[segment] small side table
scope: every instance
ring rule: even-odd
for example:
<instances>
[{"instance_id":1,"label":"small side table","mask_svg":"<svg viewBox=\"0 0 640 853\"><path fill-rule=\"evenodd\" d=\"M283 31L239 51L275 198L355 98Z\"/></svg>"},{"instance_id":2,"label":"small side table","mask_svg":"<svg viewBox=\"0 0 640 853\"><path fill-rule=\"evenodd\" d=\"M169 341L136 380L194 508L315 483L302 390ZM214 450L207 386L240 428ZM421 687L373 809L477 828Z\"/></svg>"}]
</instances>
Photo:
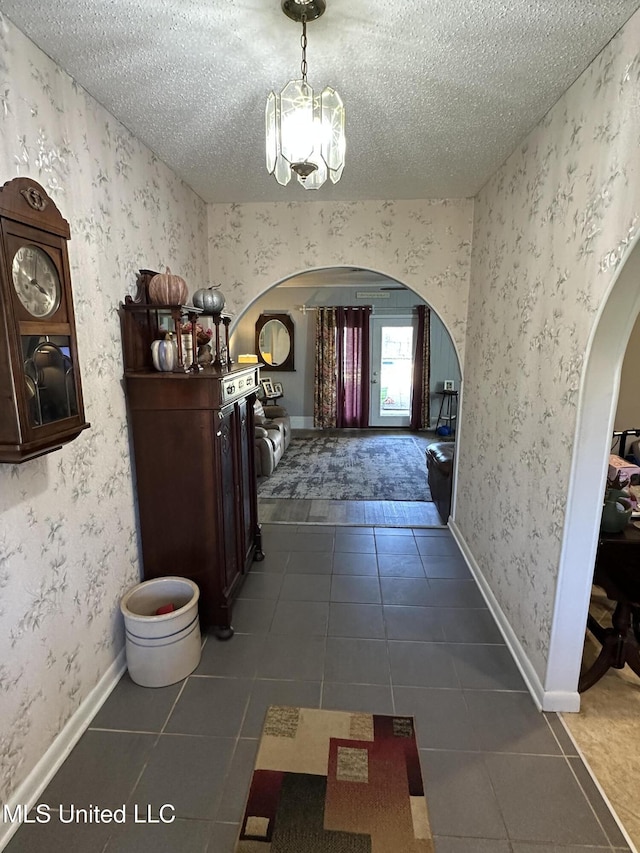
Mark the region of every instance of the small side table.
<instances>
[{"instance_id":1,"label":"small side table","mask_svg":"<svg viewBox=\"0 0 640 853\"><path fill-rule=\"evenodd\" d=\"M451 429L451 433L455 431L455 421L457 417L458 390L444 390L440 392L442 397L438 416L435 429L437 430L441 423Z\"/></svg>"}]
</instances>

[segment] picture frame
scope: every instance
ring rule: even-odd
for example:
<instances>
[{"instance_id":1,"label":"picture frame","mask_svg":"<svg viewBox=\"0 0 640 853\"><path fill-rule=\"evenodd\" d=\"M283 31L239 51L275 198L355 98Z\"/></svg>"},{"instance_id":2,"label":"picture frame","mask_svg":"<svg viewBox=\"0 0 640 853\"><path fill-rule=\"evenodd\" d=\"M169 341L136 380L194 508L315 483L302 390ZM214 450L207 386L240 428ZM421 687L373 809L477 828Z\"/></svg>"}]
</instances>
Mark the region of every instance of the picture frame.
<instances>
[{"instance_id":1,"label":"picture frame","mask_svg":"<svg viewBox=\"0 0 640 853\"><path fill-rule=\"evenodd\" d=\"M446 391L454 391L454 380L446 379L447 380L443 380L443 390Z\"/></svg>"},{"instance_id":2,"label":"picture frame","mask_svg":"<svg viewBox=\"0 0 640 853\"><path fill-rule=\"evenodd\" d=\"M283 387L281 383L277 382L275 382L274 384L273 382L274 394L277 396L283 396Z\"/></svg>"},{"instance_id":3,"label":"picture frame","mask_svg":"<svg viewBox=\"0 0 640 853\"><path fill-rule=\"evenodd\" d=\"M267 398L275 396L274 388L271 380L263 379L261 382L262 388L264 393Z\"/></svg>"}]
</instances>

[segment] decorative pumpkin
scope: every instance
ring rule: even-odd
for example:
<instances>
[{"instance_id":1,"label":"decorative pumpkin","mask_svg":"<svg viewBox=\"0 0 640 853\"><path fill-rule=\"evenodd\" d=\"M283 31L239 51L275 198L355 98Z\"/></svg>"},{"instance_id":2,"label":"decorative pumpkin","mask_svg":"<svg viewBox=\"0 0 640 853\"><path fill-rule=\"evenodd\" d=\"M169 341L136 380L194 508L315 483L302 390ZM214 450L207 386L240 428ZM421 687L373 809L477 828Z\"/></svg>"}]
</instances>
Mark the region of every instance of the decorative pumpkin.
<instances>
[{"instance_id":1,"label":"decorative pumpkin","mask_svg":"<svg viewBox=\"0 0 640 853\"><path fill-rule=\"evenodd\" d=\"M156 274L151 280L149 284L149 298L153 304L166 305L177 305L184 304L188 297L188 288L184 279L176 275L171 274L169 267L166 267L166 272Z\"/></svg>"},{"instance_id":2,"label":"decorative pumpkin","mask_svg":"<svg viewBox=\"0 0 640 853\"><path fill-rule=\"evenodd\" d=\"M196 291L193 296L193 305L198 308L202 309L206 315L213 315L218 314L223 310L225 303L225 298L223 294L216 289L221 285L213 285L208 288L203 288Z\"/></svg>"},{"instance_id":3,"label":"decorative pumpkin","mask_svg":"<svg viewBox=\"0 0 640 853\"><path fill-rule=\"evenodd\" d=\"M156 370L163 371L173 371L176 367L178 362L177 343L174 338L173 333L168 333L166 337L162 340L154 340L151 345L153 364Z\"/></svg>"}]
</instances>

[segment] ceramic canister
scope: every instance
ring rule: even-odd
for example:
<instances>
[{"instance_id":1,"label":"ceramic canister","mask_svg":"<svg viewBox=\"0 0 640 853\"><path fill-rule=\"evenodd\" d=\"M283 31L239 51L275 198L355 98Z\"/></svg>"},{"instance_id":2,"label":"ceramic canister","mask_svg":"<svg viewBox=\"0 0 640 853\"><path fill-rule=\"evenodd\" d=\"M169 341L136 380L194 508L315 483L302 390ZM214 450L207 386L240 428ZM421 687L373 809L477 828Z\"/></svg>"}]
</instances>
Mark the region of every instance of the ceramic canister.
<instances>
[{"instance_id":1,"label":"ceramic canister","mask_svg":"<svg viewBox=\"0 0 640 853\"><path fill-rule=\"evenodd\" d=\"M631 519L632 509L630 498L628 492L622 490L608 489L605 495L601 524L601 529L603 532L614 533L620 532L624 529Z\"/></svg>"}]
</instances>

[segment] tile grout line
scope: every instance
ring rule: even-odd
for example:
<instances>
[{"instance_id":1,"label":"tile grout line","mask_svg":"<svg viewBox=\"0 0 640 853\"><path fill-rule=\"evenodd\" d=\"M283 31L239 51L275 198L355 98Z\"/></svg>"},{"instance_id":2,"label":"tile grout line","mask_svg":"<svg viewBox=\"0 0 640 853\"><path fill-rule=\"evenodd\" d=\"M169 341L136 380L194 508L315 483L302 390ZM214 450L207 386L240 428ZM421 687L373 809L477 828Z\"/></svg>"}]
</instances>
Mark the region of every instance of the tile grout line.
<instances>
[{"instance_id":1,"label":"tile grout line","mask_svg":"<svg viewBox=\"0 0 640 853\"><path fill-rule=\"evenodd\" d=\"M237 753L239 746L241 740L254 741L260 742L260 735L257 737L242 737L242 728L247 717L249 708L253 697L253 692L259 677L255 668L250 679L251 683L248 693L238 732L234 739L234 744L224 776L225 785L232 771L232 765ZM184 680L180 690L174 700L165 720L160 732L148 732L148 734L157 735L152 751L158 743L161 736L172 737L194 737L194 736L187 733L175 733L165 731L178 702L181 698L186 687L186 683L192 678L216 678L229 679L244 678L247 676L237 675L217 675L213 674L203 675L198 675L192 674ZM391 692L392 713L396 715L395 694L391 669L390 650L390 643L394 642L429 643L437 641L408 640L390 640L388 636L388 629L387 620L385 616L385 606L381 597L380 605L382 609L382 620L388 665L389 669L389 684ZM500 753L478 750L459 750L463 752L477 753L481 755L509 755L526 756L564 758L573 772L573 767L559 740L558 736L551 726L549 719L545 714L546 724L551 730L554 737L560 747L561 755L549 755L537 753ZM330 638L329 629L329 618L326 619L324 634L317 636L322 636L324 644L325 660L320 680L320 708L324 700L325 684L328 684L325 677L326 671L326 659L327 645ZM460 685L459 687L439 688L430 688L428 689L451 690L460 691L463 695L468 692L477 690L487 692L527 693L527 690L497 690L490 688L464 688ZM228 820L224 821L217 821L217 816L222 802L224 791L224 787L214 813L215 817L211 819L211 823L216 822L222 824L236 825L235 821ZM217 641L213 639L212 635L206 635L201 648L209 647L214 648ZM591 807L609 845L610 850L621 850L614 847L592 806ZM277 679L263 679L267 681L273 680L276 681L284 680L297 684L302 683L306 683L309 679ZM343 639L364 640L368 642L378 642L379 638L373 638L369 637L347 637ZM271 635L271 629L274 621L275 607L265 636L287 636L285 635ZM450 752L453 750L447 749L439 749L424 747L420 751L427 752ZM131 795L132 797L139 784L142 774L148 766L148 761L133 786ZM504 840L507 847L513 852L513 843L508 836L508 830L505 822L505 830L507 830L507 835ZM591 801L574 773L577 782L590 805ZM274 601L276 605L281 601L282 587L282 582L277 597ZM493 784L483 758L482 765L486 771L493 791ZM481 645L492 646L497 645L490 643L484 644L472 643L467 644L454 644L457 645ZM280 573L283 582L287 574L286 565L285 570ZM208 737L219 737L214 735L194 735L197 737L207 738ZM378 585L381 594L381 577L378 571ZM499 802L494 790L494 795L502 817L502 811L500 807ZM96 729L99 731L120 731L127 732L130 730L114 730ZM262 636L247 632L244 636ZM418 686L405 685L414 689L423 689ZM107 849L111 839L109 838L105 844L105 849ZM184 818L188 820L205 820L197 818ZM285 562L287 565L290 557L290 551ZM335 576L332 565L331 578ZM377 553L369 556L374 556L377 564ZM290 635L290 638L295 641L295 635ZM335 535L334 538L334 548L332 553L335 553ZM580 755L570 757L580 759ZM468 707L465 699L465 706L468 712ZM341 602L352 604L358 602ZM541 853L545 849L540 846ZM260 601L266 601L263 599L254 599ZM583 763L588 767L583 758ZM590 848L585 847L585 852ZM398 556L402 560L402 554ZM331 606L331 600L327 603ZM351 683L345 681L345 685ZM487 609L485 608L473 608L476 609ZM415 539L415 532L412 537ZM244 633L238 632L241 636ZM447 642L446 638L443 642ZM563 725L565 721L561 721Z\"/></svg>"},{"instance_id":2,"label":"tile grout line","mask_svg":"<svg viewBox=\"0 0 640 853\"><path fill-rule=\"evenodd\" d=\"M148 767L155 749L159 743L178 701L183 693L190 676L188 676L183 681L160 730L156 735L153 745L149 751L147 759L143 764L137 777L127 798L127 805L134 796L143 775ZM208 637L206 637L201 649L206 645Z\"/></svg>"},{"instance_id":3,"label":"tile grout line","mask_svg":"<svg viewBox=\"0 0 640 853\"><path fill-rule=\"evenodd\" d=\"M570 760L568 756L564 755L564 759L570 772L583 795L594 817L604 836L611 851L615 851L615 848L591 800L574 770ZM612 809L611 805L607 799L605 799L605 803L615 817L615 814ZM602 793L603 799L605 795Z\"/></svg>"},{"instance_id":4,"label":"tile grout line","mask_svg":"<svg viewBox=\"0 0 640 853\"><path fill-rule=\"evenodd\" d=\"M391 670L389 638L388 635L388 628L385 616L384 605L382 599L381 578L378 565L377 568L378 586L380 593L380 605L382 608L382 614L388 664L389 668L389 684L391 691L393 713L396 713L395 702L395 696L393 680ZM554 731L551 729L553 737L560 749L561 755L552 755L548 756L537 753L496 753L499 754L512 754L520 756L525 755L531 755L537 757L547 757L562 758L567 762L568 760ZM488 776L495 800L498 805L499 811L504 825L507 832L507 843L512 850L511 841L509 838L508 832L500 804L495 791L492 780L489 774L484 758L482 758L482 764ZM589 803L591 809L611 849L613 849L610 839L593 808L590 801L581 785L580 786L583 794ZM465 706L469 713L469 707L467 703L464 690L461 686L457 668L454 669L459 686L451 689L462 690ZM324 666L321 682L320 704L322 705L324 694L325 675L326 665ZM328 620L324 636L325 640L325 654L326 652L326 645L329 637ZM376 563L378 558L377 543L376 544L376 552L373 556L375 557ZM416 548L418 543L415 540L415 534L411 534ZM487 751L478 750L478 752L482 757ZM331 577L333 583L333 579L336 575L333 571L332 567ZM551 728L548 719L545 718L547 726ZM506 692L523 692L521 691L503 691ZM334 552L335 554L335 536L334 538ZM484 645L496 645L494 644L481 644ZM347 603L358 603L356 602L344 602ZM328 604L331 605L331 599ZM424 557L420 554L421 559ZM471 645L478 645L477 643ZM468 752L470 750L464 750ZM426 569L425 574L426 577Z\"/></svg>"},{"instance_id":5,"label":"tile grout line","mask_svg":"<svg viewBox=\"0 0 640 853\"><path fill-rule=\"evenodd\" d=\"M622 822L619 818L612 804L598 780L584 754L564 720L562 714L558 713L557 717L575 748L577 753L576 757L580 759L595 786L609 810L616 824L627 842L631 853L639 853L634 843L628 834ZM567 757L567 761L570 769L595 814L590 798L588 797L574 771ZM612 850L621 849L614 847L606 831L602 828ZM596 818L599 820L596 813Z\"/></svg>"}]
</instances>

